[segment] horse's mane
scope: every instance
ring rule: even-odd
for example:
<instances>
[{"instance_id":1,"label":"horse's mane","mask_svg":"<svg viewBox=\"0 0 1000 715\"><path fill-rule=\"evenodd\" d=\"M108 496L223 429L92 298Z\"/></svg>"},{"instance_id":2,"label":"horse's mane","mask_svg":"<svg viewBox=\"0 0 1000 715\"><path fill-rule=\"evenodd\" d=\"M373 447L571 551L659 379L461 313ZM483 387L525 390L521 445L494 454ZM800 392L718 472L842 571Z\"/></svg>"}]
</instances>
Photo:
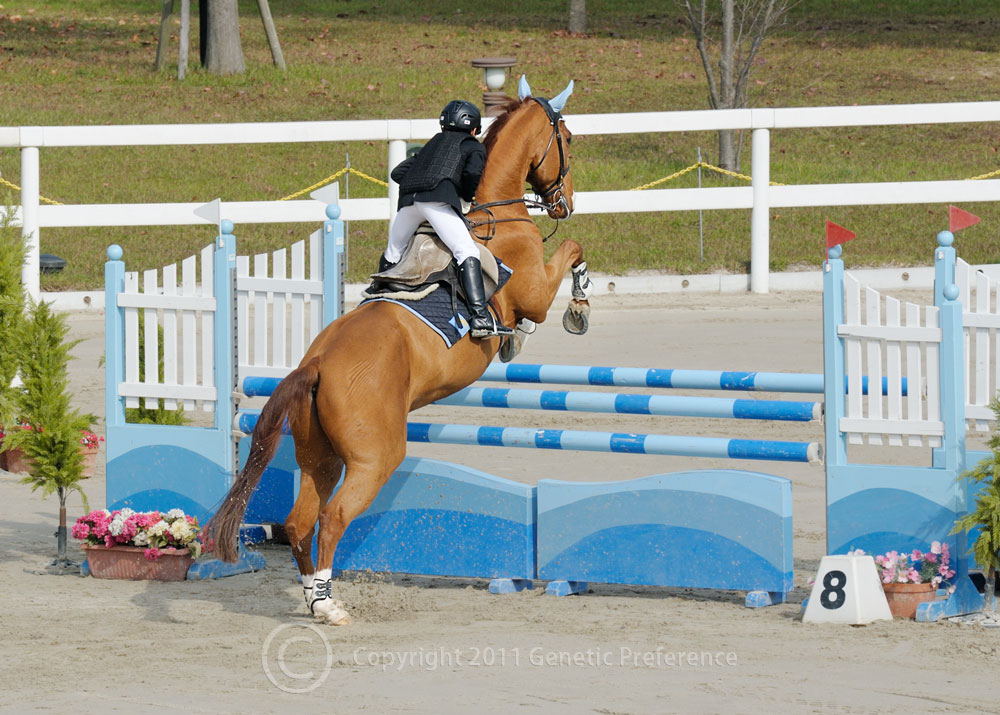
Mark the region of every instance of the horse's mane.
<instances>
[{"instance_id":1,"label":"horse's mane","mask_svg":"<svg viewBox=\"0 0 1000 715\"><path fill-rule=\"evenodd\" d=\"M490 126L483 138L483 143L488 154L490 153L500 134L517 109L530 99L521 100L508 97L506 102L502 107L502 114L499 115Z\"/></svg>"}]
</instances>

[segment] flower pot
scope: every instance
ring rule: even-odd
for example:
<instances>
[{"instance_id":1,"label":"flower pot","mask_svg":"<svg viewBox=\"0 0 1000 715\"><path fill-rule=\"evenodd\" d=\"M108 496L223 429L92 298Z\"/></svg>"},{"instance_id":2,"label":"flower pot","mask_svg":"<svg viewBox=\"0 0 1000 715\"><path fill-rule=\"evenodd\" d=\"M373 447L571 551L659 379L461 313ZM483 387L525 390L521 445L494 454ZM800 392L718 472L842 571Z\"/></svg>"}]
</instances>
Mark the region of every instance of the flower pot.
<instances>
[{"instance_id":1,"label":"flower pot","mask_svg":"<svg viewBox=\"0 0 1000 715\"><path fill-rule=\"evenodd\" d=\"M94 476L99 448L96 444L94 445L81 445L80 451L83 458L82 478L89 478Z\"/></svg>"},{"instance_id":2,"label":"flower pot","mask_svg":"<svg viewBox=\"0 0 1000 715\"><path fill-rule=\"evenodd\" d=\"M11 473L28 473L31 460L25 457L23 449L17 447L5 451L2 453L5 460L4 468Z\"/></svg>"},{"instance_id":3,"label":"flower pot","mask_svg":"<svg viewBox=\"0 0 1000 715\"><path fill-rule=\"evenodd\" d=\"M883 583L883 587L890 610L894 617L914 619L918 604L935 600L937 587L931 583Z\"/></svg>"},{"instance_id":4,"label":"flower pot","mask_svg":"<svg viewBox=\"0 0 1000 715\"><path fill-rule=\"evenodd\" d=\"M137 580L183 581L193 560L188 549L161 548L159 558L152 560L145 557L146 548L130 546L117 546L109 547L94 545L84 545L91 574L94 578Z\"/></svg>"}]
</instances>

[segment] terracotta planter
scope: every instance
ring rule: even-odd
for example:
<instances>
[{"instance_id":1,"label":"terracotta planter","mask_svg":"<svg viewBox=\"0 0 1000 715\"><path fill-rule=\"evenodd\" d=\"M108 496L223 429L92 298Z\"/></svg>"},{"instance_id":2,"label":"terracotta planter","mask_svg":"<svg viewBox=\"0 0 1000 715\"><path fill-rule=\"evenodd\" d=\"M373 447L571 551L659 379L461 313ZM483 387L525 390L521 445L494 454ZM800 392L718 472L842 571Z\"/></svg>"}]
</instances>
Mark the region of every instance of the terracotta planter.
<instances>
[{"instance_id":1,"label":"terracotta planter","mask_svg":"<svg viewBox=\"0 0 1000 715\"><path fill-rule=\"evenodd\" d=\"M883 587L891 613L896 617L914 619L918 604L935 600L937 587L930 583L883 583Z\"/></svg>"},{"instance_id":2,"label":"terracotta planter","mask_svg":"<svg viewBox=\"0 0 1000 715\"><path fill-rule=\"evenodd\" d=\"M193 560L188 549L160 548L161 556L154 560L146 559L144 547L122 546L107 547L92 545L84 545L91 574L94 578L136 580L183 581Z\"/></svg>"},{"instance_id":3,"label":"terracotta planter","mask_svg":"<svg viewBox=\"0 0 1000 715\"><path fill-rule=\"evenodd\" d=\"M13 473L28 473L32 461L26 458L21 448L15 448L0 453L0 468ZM82 478L91 478L95 473L97 457L99 451L99 446L91 446L81 445L80 450L83 460Z\"/></svg>"},{"instance_id":4,"label":"terracotta planter","mask_svg":"<svg viewBox=\"0 0 1000 715\"><path fill-rule=\"evenodd\" d=\"M94 477L99 449L98 445L89 446L87 445L81 445L80 451L83 458L83 464L82 477L87 478Z\"/></svg>"},{"instance_id":5,"label":"terracotta planter","mask_svg":"<svg viewBox=\"0 0 1000 715\"><path fill-rule=\"evenodd\" d=\"M23 450L20 448L14 448L3 452L4 464L4 468L11 473L28 473L31 462L31 460L25 457Z\"/></svg>"}]
</instances>

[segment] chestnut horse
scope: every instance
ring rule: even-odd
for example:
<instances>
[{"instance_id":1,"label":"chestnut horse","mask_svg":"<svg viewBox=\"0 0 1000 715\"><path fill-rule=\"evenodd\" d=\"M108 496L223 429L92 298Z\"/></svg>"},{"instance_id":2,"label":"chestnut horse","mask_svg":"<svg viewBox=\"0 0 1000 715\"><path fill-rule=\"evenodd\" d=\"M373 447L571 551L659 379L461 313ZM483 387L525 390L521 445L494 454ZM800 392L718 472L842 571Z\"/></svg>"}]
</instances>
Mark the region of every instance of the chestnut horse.
<instances>
[{"instance_id":1,"label":"chestnut horse","mask_svg":"<svg viewBox=\"0 0 1000 715\"><path fill-rule=\"evenodd\" d=\"M350 621L340 602L332 599L331 569L336 546L350 523L369 506L406 455L407 413L455 392L478 379L500 348L500 338L474 339L467 335L449 349L440 337L407 310L388 301L367 302L328 325L310 346L299 366L279 384L258 419L248 460L208 527L221 559L232 562L237 556L237 533L251 495L276 448L287 415L301 476L299 495L284 525L302 578L306 602L313 614L336 626ZM542 238L523 201L524 181L530 184L554 219L569 218L573 205L569 144L571 136L559 113L573 86L551 101L533 98L522 79L520 100L512 100L484 137L488 160L476 196L479 202L469 217L479 234L493 232L488 248L514 272L493 301L504 324L512 327L523 319L542 323L565 274L573 267L577 309L585 309L589 286L581 245L566 239L545 263ZM317 520L319 524L318 562L314 567L311 545ZM342 487L330 498L345 467Z\"/></svg>"}]
</instances>

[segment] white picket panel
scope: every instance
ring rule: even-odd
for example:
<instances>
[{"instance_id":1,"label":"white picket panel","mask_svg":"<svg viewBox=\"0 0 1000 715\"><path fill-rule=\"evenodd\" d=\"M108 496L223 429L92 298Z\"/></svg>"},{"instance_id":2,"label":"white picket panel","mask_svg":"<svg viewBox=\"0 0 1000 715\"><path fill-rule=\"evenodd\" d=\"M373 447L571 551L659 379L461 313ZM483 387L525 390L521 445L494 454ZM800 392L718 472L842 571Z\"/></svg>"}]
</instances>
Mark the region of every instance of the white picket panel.
<instances>
[{"instance_id":1,"label":"white picket panel","mask_svg":"<svg viewBox=\"0 0 1000 715\"><path fill-rule=\"evenodd\" d=\"M163 315L163 325L164 367L163 384L174 386L178 385L178 369L177 312L172 310L166 310ZM172 298L177 295L177 273L176 264L171 264L163 268L163 296ZM165 399L164 403L165 409L176 410L178 404L176 399Z\"/></svg>"},{"instance_id":2,"label":"white picket panel","mask_svg":"<svg viewBox=\"0 0 1000 715\"><path fill-rule=\"evenodd\" d=\"M289 263L289 249L279 249L270 256L271 271L268 275L268 254L254 255L252 276L249 257L237 256L237 369L240 378L248 375L278 377L286 376L297 365L322 326L323 285L322 280L322 230L310 236L307 277L306 241L299 241L291 246Z\"/></svg>"},{"instance_id":3,"label":"white picket panel","mask_svg":"<svg viewBox=\"0 0 1000 715\"><path fill-rule=\"evenodd\" d=\"M981 271L973 271L965 261L959 258L956 261L956 283L959 288L959 299L963 301L963 335L966 352L966 401L965 412L967 427L988 432L995 416L989 406L1000 387L1000 286Z\"/></svg>"},{"instance_id":4,"label":"white picket panel","mask_svg":"<svg viewBox=\"0 0 1000 715\"><path fill-rule=\"evenodd\" d=\"M209 245L196 256L190 256L181 263L179 283L177 265L149 271L143 272L141 289L139 273L126 273L125 290L118 297L118 305L125 311L125 380L118 388L128 407L137 407L142 403L154 409L161 399L168 409L214 409L219 386L214 385L215 343L214 246ZM296 366L322 327L323 303L322 264L322 230L310 236L308 263L305 240L292 245L290 255L287 249L254 255L251 275L251 257L236 257L236 329L237 367L239 375L284 376ZM163 330L163 376L158 375L159 327ZM139 355L139 310L143 311L144 353ZM140 375L140 364L146 366Z\"/></svg>"},{"instance_id":5,"label":"white picket panel","mask_svg":"<svg viewBox=\"0 0 1000 715\"><path fill-rule=\"evenodd\" d=\"M845 336L845 345L848 388L846 416L850 417L859 418L863 415L863 405L862 385L863 373L861 340L857 337ZM860 300L860 283L849 274L844 274L844 283L845 307L844 314L844 327L852 327L861 325ZM861 433L847 432L847 439L849 444L864 444L864 439Z\"/></svg>"},{"instance_id":6,"label":"white picket panel","mask_svg":"<svg viewBox=\"0 0 1000 715\"><path fill-rule=\"evenodd\" d=\"M201 314L201 348L202 360L201 365L203 381L205 385L214 387L215 355L215 311L203 310ZM206 298L215 298L214 244L209 244L201 250L201 295ZM203 411L213 411L215 406L213 402L203 402ZM192 340L192 350L195 345Z\"/></svg>"},{"instance_id":7,"label":"white picket panel","mask_svg":"<svg viewBox=\"0 0 1000 715\"><path fill-rule=\"evenodd\" d=\"M921 306L908 303L904 305L894 298L884 296L869 287L864 288L849 274L844 275L844 322L837 329L845 344L845 363L849 388L845 415L839 425L851 444L902 446L940 445L945 430L940 414L940 396L938 368L942 333L939 327L937 308L927 305L921 322ZM866 375L869 387L867 397L862 396L860 387ZM902 388L904 375L909 386L904 400ZM888 387L884 396L881 388L884 375ZM923 386L927 385L927 400L923 400Z\"/></svg>"},{"instance_id":8,"label":"white picket panel","mask_svg":"<svg viewBox=\"0 0 1000 715\"><path fill-rule=\"evenodd\" d=\"M140 374L138 314L138 308L125 305L124 310L125 338L125 383L136 384L140 383ZM121 299L127 296L139 294L138 272L126 272L123 293L119 297L119 306L123 305ZM126 408L136 408L140 406L138 397L126 396L125 404Z\"/></svg>"},{"instance_id":9,"label":"white picket panel","mask_svg":"<svg viewBox=\"0 0 1000 715\"><path fill-rule=\"evenodd\" d=\"M144 370L143 381L145 385L153 385L160 384L159 375L159 343L158 339L159 327L158 312L152 308L146 308L144 312ZM158 270L146 270L143 276L143 291L146 296L158 295ZM146 409L156 409L159 403L158 399L146 397L145 402Z\"/></svg>"}]
</instances>

